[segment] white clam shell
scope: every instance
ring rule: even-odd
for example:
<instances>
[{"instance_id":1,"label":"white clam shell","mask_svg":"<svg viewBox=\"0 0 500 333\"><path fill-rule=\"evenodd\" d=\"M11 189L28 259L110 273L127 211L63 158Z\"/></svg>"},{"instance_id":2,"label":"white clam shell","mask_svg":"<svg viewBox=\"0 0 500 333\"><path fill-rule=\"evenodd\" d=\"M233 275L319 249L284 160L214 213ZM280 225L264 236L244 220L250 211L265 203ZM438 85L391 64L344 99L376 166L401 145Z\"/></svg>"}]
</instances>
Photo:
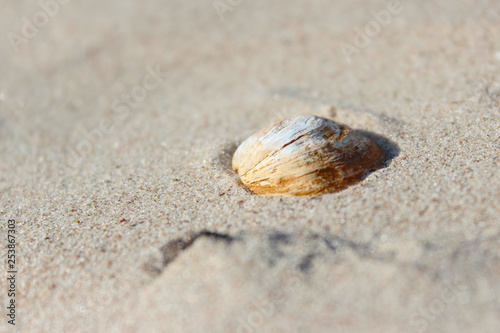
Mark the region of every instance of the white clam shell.
<instances>
[{"instance_id":1,"label":"white clam shell","mask_svg":"<svg viewBox=\"0 0 500 333\"><path fill-rule=\"evenodd\" d=\"M290 118L274 123L248 138L239 146L234 155L232 163L233 169L237 171L243 183L255 193L261 195L302 195L315 194L339 190L362 179L369 170L379 168L386 159L386 155L381 147L374 141L358 133L346 125L338 123L328 119L316 116L301 116L294 118Z\"/></svg>"}]
</instances>

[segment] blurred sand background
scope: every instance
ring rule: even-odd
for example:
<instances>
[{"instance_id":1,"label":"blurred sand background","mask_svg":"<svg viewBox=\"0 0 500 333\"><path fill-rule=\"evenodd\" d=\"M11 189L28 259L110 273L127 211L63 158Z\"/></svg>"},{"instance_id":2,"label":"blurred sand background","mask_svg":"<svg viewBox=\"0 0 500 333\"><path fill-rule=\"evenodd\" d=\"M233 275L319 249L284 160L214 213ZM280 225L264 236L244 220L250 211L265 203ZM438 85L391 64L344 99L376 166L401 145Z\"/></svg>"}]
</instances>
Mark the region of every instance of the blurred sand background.
<instances>
[{"instance_id":1,"label":"blurred sand background","mask_svg":"<svg viewBox=\"0 0 500 333\"><path fill-rule=\"evenodd\" d=\"M218 12L212 0L178 1L61 1L44 16L38 1L2 1L0 16L0 210L2 244L6 244L6 220L16 219L18 236L18 330L24 332L498 332L500 328L500 3L496 0L401 1L401 12L393 14L376 29L374 12L389 11L390 1L339 1L321 0L219 1ZM246 191L229 167L236 144L274 120L302 114L325 115L375 137L391 157L386 166L345 191L319 196L294 198L260 197ZM347 58L341 45L355 45L356 41L364 43ZM367 42L358 36L371 23L375 33ZM7 305L6 280L1 278L0 304ZM13 331L2 311L0 331Z\"/></svg>"}]
</instances>

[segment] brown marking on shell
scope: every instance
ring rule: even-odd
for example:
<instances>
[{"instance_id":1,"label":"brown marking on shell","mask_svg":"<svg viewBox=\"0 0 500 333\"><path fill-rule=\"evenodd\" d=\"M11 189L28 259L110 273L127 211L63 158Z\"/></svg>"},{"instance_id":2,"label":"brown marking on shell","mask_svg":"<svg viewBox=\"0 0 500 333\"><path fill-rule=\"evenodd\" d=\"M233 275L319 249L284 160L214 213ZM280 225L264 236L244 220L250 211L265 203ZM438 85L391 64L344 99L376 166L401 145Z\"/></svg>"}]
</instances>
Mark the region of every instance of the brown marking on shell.
<instances>
[{"instance_id":1,"label":"brown marking on shell","mask_svg":"<svg viewBox=\"0 0 500 333\"><path fill-rule=\"evenodd\" d=\"M283 195L287 196L316 194L337 191L361 180L368 171L381 167L386 159L386 155L382 148L374 141L358 133L347 126L322 117L312 116L302 116L294 118L289 118L272 124L245 140L238 148L233 157L233 169L237 171L243 183L255 193L261 195Z\"/></svg>"}]
</instances>

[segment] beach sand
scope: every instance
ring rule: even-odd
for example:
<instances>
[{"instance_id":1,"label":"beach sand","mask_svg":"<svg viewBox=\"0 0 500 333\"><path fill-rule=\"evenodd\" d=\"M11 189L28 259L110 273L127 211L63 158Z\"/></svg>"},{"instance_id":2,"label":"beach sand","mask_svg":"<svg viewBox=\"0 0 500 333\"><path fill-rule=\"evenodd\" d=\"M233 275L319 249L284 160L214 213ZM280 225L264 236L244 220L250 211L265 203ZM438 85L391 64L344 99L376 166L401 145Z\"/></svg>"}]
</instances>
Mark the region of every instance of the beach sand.
<instances>
[{"instance_id":1,"label":"beach sand","mask_svg":"<svg viewBox=\"0 0 500 333\"><path fill-rule=\"evenodd\" d=\"M2 331L43 332L494 332L500 331L500 3L495 0L400 1L399 7L388 1L271 0L267 1L169 1L94 1L58 3L44 9L35 1L5 2L0 13L0 213L3 261L7 254L7 220L16 220L17 309L16 326L7 324L7 281L1 279ZM285 117L309 114L329 117L373 137L390 155L385 167L369 174L364 180L338 193L301 197L261 197L248 192L231 169L231 155L242 140L272 122Z\"/></svg>"}]
</instances>

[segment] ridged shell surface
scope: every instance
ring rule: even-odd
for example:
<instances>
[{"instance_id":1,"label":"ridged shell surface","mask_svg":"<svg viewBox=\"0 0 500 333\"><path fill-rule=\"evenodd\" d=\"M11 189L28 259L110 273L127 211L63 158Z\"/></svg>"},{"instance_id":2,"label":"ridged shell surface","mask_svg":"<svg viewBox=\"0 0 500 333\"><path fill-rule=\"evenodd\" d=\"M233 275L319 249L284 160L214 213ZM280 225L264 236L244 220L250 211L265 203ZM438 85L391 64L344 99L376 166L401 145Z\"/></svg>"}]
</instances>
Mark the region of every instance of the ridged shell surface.
<instances>
[{"instance_id":1,"label":"ridged shell surface","mask_svg":"<svg viewBox=\"0 0 500 333\"><path fill-rule=\"evenodd\" d=\"M256 194L263 195L283 195L287 196L317 194L339 190L362 179L368 171L381 167L386 158L386 154L378 144L369 138L362 135L347 126L322 117L314 116L301 116L294 118L289 118L272 124L245 140L237 149L233 157L232 163L233 169L237 171L243 183Z\"/></svg>"}]
</instances>

